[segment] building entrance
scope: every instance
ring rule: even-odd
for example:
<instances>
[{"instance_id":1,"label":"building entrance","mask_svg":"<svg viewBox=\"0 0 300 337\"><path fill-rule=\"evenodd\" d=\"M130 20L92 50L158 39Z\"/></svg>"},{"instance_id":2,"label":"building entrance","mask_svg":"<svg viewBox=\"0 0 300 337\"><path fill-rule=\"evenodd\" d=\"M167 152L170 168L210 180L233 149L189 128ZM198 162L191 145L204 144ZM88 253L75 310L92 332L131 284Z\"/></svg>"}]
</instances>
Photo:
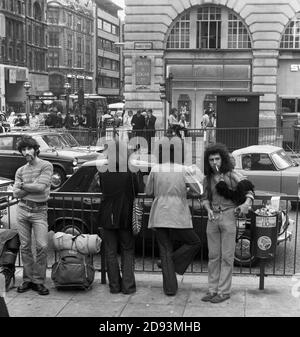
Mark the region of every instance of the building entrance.
<instances>
[{"instance_id":1,"label":"building entrance","mask_svg":"<svg viewBox=\"0 0 300 337\"><path fill-rule=\"evenodd\" d=\"M200 128L204 109L211 106L217 113L222 113L222 111L216 111L216 98L213 93L225 91L231 91L249 92L251 87L251 64L249 59L242 60L226 59L210 59L188 60L183 64L181 59L176 62L173 58L172 64L168 64L168 59L167 61L166 71L168 77L171 73L173 77L172 84L172 107L176 107L180 113L184 113L190 128Z\"/></svg>"}]
</instances>

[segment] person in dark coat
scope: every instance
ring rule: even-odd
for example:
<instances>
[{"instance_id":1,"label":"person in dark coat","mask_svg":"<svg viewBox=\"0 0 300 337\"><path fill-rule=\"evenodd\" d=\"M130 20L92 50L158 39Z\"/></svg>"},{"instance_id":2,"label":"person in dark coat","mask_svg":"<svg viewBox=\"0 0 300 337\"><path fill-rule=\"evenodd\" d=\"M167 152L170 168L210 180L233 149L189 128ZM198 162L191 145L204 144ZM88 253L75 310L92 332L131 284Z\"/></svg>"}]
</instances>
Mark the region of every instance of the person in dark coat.
<instances>
[{"instance_id":1,"label":"person in dark coat","mask_svg":"<svg viewBox=\"0 0 300 337\"><path fill-rule=\"evenodd\" d=\"M155 137L155 127L156 117L154 116L153 115L152 109L148 109L147 112L147 116L145 120L145 134L148 145L148 152L150 155L151 151L151 138L154 137Z\"/></svg>"},{"instance_id":2,"label":"person in dark coat","mask_svg":"<svg viewBox=\"0 0 300 337\"><path fill-rule=\"evenodd\" d=\"M103 194L103 198L100 208L100 223L103 229L106 259L110 293L116 293L130 294L135 292L136 288L134 272L134 237L132 231L132 217L134 196L138 193L138 183L137 176L129 171L127 164L128 156L127 144L117 141L116 152L116 165L111 165L117 169L100 173L99 174L100 187ZM118 245L120 245L121 261L121 274L118 261ZM111 150L108 154L109 162L115 160ZM119 159L119 154L125 161L125 167L121 167L124 161ZM108 168L111 168L109 163Z\"/></svg>"},{"instance_id":3,"label":"person in dark coat","mask_svg":"<svg viewBox=\"0 0 300 337\"><path fill-rule=\"evenodd\" d=\"M142 137L144 136L145 118L142 114L142 112L141 110L137 110L137 113L133 115L131 122L132 126L133 134L133 136L138 137Z\"/></svg>"}]
</instances>

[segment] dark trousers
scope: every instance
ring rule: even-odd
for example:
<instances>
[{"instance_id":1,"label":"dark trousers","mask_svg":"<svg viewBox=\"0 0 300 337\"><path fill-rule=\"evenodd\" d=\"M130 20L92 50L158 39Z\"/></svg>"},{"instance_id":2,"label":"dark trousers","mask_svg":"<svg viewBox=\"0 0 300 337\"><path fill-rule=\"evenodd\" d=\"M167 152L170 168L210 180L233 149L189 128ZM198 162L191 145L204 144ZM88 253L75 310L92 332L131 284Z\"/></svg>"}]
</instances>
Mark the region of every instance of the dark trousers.
<instances>
[{"instance_id":1,"label":"dark trousers","mask_svg":"<svg viewBox=\"0 0 300 337\"><path fill-rule=\"evenodd\" d=\"M126 294L134 293L136 290L134 271L134 238L131 230L127 229L104 229L104 238L106 261L107 265L107 269L110 291L113 293L117 293L121 291ZM120 271L118 259L118 246L120 243L121 263L121 268L122 276L120 275Z\"/></svg>"},{"instance_id":2,"label":"dark trousers","mask_svg":"<svg viewBox=\"0 0 300 337\"><path fill-rule=\"evenodd\" d=\"M163 283L163 288L166 295L175 295L178 288L176 273L183 275L186 270L193 260L200 248L201 243L199 238L193 229L178 229L160 228L156 228L156 238L158 243L162 267ZM175 235L175 239L183 243L183 245L175 251L173 253L173 244L171 238L171 231Z\"/></svg>"},{"instance_id":3,"label":"dark trousers","mask_svg":"<svg viewBox=\"0 0 300 337\"><path fill-rule=\"evenodd\" d=\"M0 297L0 317L9 317L9 315L7 307L5 301L3 297Z\"/></svg>"}]
</instances>

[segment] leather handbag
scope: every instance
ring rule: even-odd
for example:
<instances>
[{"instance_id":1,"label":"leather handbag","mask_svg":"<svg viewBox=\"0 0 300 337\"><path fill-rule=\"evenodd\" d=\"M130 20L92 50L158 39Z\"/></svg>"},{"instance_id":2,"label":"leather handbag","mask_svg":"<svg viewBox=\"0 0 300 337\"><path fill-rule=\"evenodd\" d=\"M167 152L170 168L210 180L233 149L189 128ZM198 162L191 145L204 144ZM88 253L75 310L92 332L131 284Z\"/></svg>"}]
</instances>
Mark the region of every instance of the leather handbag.
<instances>
[{"instance_id":1,"label":"leather handbag","mask_svg":"<svg viewBox=\"0 0 300 337\"><path fill-rule=\"evenodd\" d=\"M142 228L143 212L143 206L140 200L136 196L134 186L133 176L132 178L132 184L134 200L133 202L132 219L132 231L134 235L138 235L140 232Z\"/></svg>"}]
</instances>

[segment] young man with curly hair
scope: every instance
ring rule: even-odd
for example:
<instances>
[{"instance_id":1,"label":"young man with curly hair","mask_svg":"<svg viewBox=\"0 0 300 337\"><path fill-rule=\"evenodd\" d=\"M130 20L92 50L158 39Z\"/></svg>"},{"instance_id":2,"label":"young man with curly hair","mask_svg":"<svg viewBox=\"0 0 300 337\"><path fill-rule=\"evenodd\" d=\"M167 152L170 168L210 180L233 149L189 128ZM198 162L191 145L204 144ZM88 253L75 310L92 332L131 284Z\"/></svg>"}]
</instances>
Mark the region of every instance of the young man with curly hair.
<instances>
[{"instance_id":1,"label":"young man with curly hair","mask_svg":"<svg viewBox=\"0 0 300 337\"><path fill-rule=\"evenodd\" d=\"M15 181L13 189L14 196L19 199L17 214L17 221L18 229L21 245L21 254L23 265L23 283L17 288L17 292L22 293L31 289L36 291L41 295L48 295L49 291L44 285L46 276L47 260L48 227L47 218L47 201L49 197L51 181L53 172L53 165L49 162L38 158L39 150L39 145L36 140L29 136L25 136L18 142L18 150L26 159L27 163L18 169L15 176ZM36 254L36 261L34 261L32 250L32 230L34 234Z\"/></svg>"},{"instance_id":2,"label":"young man with curly hair","mask_svg":"<svg viewBox=\"0 0 300 337\"><path fill-rule=\"evenodd\" d=\"M206 148L204 155L204 183L203 204L208 213L207 232L207 237L209 254L208 271L208 278L209 292L202 299L202 301L214 303L220 303L230 298L235 247L236 231L236 220L235 216L238 214L247 214L254 198L254 187L251 182L235 172L227 149L225 145L217 143Z\"/></svg>"}]
</instances>

